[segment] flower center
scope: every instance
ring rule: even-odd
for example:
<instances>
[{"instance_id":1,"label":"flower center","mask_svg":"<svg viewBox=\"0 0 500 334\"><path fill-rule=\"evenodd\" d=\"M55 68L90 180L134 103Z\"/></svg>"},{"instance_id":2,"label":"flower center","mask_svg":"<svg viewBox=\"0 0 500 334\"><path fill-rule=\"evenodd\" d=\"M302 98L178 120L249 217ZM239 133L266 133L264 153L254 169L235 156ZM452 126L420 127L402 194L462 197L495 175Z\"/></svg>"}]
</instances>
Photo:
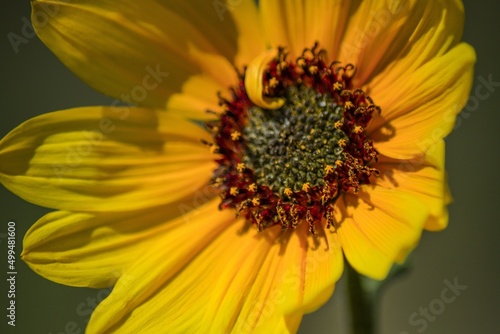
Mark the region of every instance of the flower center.
<instances>
[{"instance_id":1,"label":"flower center","mask_svg":"<svg viewBox=\"0 0 500 334\"><path fill-rule=\"evenodd\" d=\"M360 89L352 90L353 65L343 67L337 62L327 65L324 59L325 52L315 46L311 49L305 49L303 55L295 61L288 61L284 49L279 49L276 55L264 55L251 64L241 76L238 86L232 89L232 100L220 97L223 110L218 121L206 123L215 140L209 144L213 152L219 154L217 167L212 178L212 185L220 190L221 200L220 209L233 208L261 230L274 225L281 225L283 229L295 228L305 220L311 233L315 233L317 224L324 224L328 228L335 225L333 218L335 200L343 193L357 193L361 184L369 184L371 178L379 173L371 165L377 154L365 131L374 111L380 112L380 108Z\"/></svg>"},{"instance_id":2,"label":"flower center","mask_svg":"<svg viewBox=\"0 0 500 334\"><path fill-rule=\"evenodd\" d=\"M341 124L344 111L342 107L338 106L329 94L322 94L309 87L302 85L286 87L285 96L285 103L281 108L274 110L269 110L254 106L250 107L248 113L249 121L243 132L246 143L245 152L243 156L243 163L253 170L257 183L268 187L273 191L283 195L286 191L300 192L306 183L311 187L320 187L324 185L325 167L334 166L344 160L343 145L348 139L347 135L337 125Z\"/></svg>"}]
</instances>

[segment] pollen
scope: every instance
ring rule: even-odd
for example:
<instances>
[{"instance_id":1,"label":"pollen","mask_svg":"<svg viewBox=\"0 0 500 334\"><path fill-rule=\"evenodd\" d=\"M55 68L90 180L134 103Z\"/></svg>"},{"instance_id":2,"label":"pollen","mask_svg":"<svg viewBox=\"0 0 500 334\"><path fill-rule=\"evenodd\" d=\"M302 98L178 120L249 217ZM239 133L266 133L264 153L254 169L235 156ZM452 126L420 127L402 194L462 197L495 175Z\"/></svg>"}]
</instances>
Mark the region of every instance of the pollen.
<instances>
[{"instance_id":1,"label":"pollen","mask_svg":"<svg viewBox=\"0 0 500 334\"><path fill-rule=\"evenodd\" d=\"M211 145L210 148L210 152L213 154L215 154L219 152L219 147L216 145Z\"/></svg>"},{"instance_id":2,"label":"pollen","mask_svg":"<svg viewBox=\"0 0 500 334\"><path fill-rule=\"evenodd\" d=\"M293 193L292 189L290 188L285 188L284 193L286 196L291 196Z\"/></svg>"},{"instance_id":3,"label":"pollen","mask_svg":"<svg viewBox=\"0 0 500 334\"><path fill-rule=\"evenodd\" d=\"M310 66L309 68L309 72L312 74L314 74L318 72L318 67L316 66Z\"/></svg>"},{"instance_id":4,"label":"pollen","mask_svg":"<svg viewBox=\"0 0 500 334\"><path fill-rule=\"evenodd\" d=\"M350 109L354 107L354 104L350 101L346 101L344 105L345 109Z\"/></svg>"},{"instance_id":5,"label":"pollen","mask_svg":"<svg viewBox=\"0 0 500 334\"><path fill-rule=\"evenodd\" d=\"M333 172L335 168L333 166L329 165L328 165L324 167L325 171L325 172L327 175Z\"/></svg>"},{"instance_id":6,"label":"pollen","mask_svg":"<svg viewBox=\"0 0 500 334\"><path fill-rule=\"evenodd\" d=\"M254 183L253 183L249 185L248 190L251 192L256 192L257 188L257 185Z\"/></svg>"},{"instance_id":7,"label":"pollen","mask_svg":"<svg viewBox=\"0 0 500 334\"><path fill-rule=\"evenodd\" d=\"M213 181L212 185L216 187L220 187L223 184L224 180L223 178L218 177Z\"/></svg>"},{"instance_id":8,"label":"pollen","mask_svg":"<svg viewBox=\"0 0 500 334\"><path fill-rule=\"evenodd\" d=\"M358 125L354 127L352 131L357 134L362 132L363 130L364 129L360 126Z\"/></svg>"},{"instance_id":9,"label":"pollen","mask_svg":"<svg viewBox=\"0 0 500 334\"><path fill-rule=\"evenodd\" d=\"M243 172L246 168L245 164L244 163L241 163L237 164L237 169L240 173Z\"/></svg>"},{"instance_id":10,"label":"pollen","mask_svg":"<svg viewBox=\"0 0 500 334\"><path fill-rule=\"evenodd\" d=\"M338 91L342 90L343 89L343 85L339 82L336 82L332 85L333 89L333 90Z\"/></svg>"},{"instance_id":11,"label":"pollen","mask_svg":"<svg viewBox=\"0 0 500 334\"><path fill-rule=\"evenodd\" d=\"M236 187L231 187L230 190L230 195L234 196L238 195L239 191L240 190Z\"/></svg>"},{"instance_id":12,"label":"pollen","mask_svg":"<svg viewBox=\"0 0 500 334\"><path fill-rule=\"evenodd\" d=\"M279 81L274 77L272 77L269 81L269 85L271 88L275 88L279 83Z\"/></svg>"},{"instance_id":13,"label":"pollen","mask_svg":"<svg viewBox=\"0 0 500 334\"><path fill-rule=\"evenodd\" d=\"M241 133L237 131L233 131L231 134L231 139L234 141L236 141L240 139L241 135Z\"/></svg>"}]
</instances>

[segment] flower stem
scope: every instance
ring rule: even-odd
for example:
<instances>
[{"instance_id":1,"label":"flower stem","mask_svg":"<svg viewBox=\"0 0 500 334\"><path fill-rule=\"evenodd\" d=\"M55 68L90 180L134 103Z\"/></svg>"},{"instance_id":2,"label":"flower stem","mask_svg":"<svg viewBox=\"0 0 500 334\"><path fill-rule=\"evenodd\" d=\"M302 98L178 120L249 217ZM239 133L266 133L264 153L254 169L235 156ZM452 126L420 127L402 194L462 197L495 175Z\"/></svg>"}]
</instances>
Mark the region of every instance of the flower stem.
<instances>
[{"instance_id":1,"label":"flower stem","mask_svg":"<svg viewBox=\"0 0 500 334\"><path fill-rule=\"evenodd\" d=\"M369 289L363 282L363 277L354 270L346 261L347 283L347 287L350 301L352 334L375 334L375 309L374 307L376 291Z\"/></svg>"}]
</instances>

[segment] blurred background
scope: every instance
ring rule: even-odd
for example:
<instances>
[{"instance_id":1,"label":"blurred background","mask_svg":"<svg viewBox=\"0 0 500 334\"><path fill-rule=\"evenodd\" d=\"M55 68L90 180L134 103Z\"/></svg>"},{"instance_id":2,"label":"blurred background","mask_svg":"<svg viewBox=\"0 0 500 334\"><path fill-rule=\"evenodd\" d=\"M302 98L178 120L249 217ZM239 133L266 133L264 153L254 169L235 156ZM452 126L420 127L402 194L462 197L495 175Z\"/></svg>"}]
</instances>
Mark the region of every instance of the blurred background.
<instances>
[{"instance_id":1,"label":"blurred background","mask_svg":"<svg viewBox=\"0 0 500 334\"><path fill-rule=\"evenodd\" d=\"M424 233L422 240L415 252L413 269L385 289L379 303L379 331L384 334L499 333L500 269L500 223L498 219L500 180L498 176L500 159L500 112L500 76L498 34L500 30L500 2L465 0L466 16L464 40L475 47L478 58L475 74L475 81L468 109L459 116L460 124L447 139L447 168L454 201L450 208L450 224L447 230L439 233ZM83 83L59 62L29 29L30 11L29 1L2 2L0 52L1 86L0 110L1 114L0 133L2 137L24 120L49 111L87 105L109 105L113 100L94 91ZM1 187L0 192L0 255L2 274L0 293L1 333L83 333L91 311L107 291L73 288L56 284L39 277L17 257L16 304L17 308L16 327L6 326L7 291L6 280L7 251L6 244L7 221L15 221L17 232L17 255L22 251L22 238L28 227L49 210L25 202ZM342 278L333 297L323 308L305 317L299 333L330 333L347 334L349 317L344 278ZM452 303L443 303L441 294L447 283L466 286ZM492 87L487 98L478 99L475 90L484 80L498 82L497 87ZM14 48L8 38L10 32L24 39ZM482 87L480 93L488 92Z\"/></svg>"}]
</instances>

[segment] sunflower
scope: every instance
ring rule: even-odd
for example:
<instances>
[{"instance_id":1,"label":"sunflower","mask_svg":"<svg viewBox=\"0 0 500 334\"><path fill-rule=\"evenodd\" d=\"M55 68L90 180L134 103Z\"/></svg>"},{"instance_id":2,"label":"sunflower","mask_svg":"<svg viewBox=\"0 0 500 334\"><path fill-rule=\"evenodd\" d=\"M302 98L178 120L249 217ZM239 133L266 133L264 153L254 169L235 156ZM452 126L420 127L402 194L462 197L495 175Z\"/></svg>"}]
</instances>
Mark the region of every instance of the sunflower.
<instances>
[{"instance_id":1,"label":"sunflower","mask_svg":"<svg viewBox=\"0 0 500 334\"><path fill-rule=\"evenodd\" d=\"M465 103L472 81L475 52L462 41L463 7L459 0L419 1L273 1L269 0L185 1L32 1L34 26L39 37L71 70L92 87L116 99L111 106L84 107L44 114L23 123L0 141L0 179L4 186L27 201L57 210L46 215L34 224L25 237L22 258L40 275L61 284L99 288L113 286L112 292L95 310L86 329L90 333L283 333L296 332L304 313L312 312L328 300L343 271L344 259L359 273L380 280L416 246L423 229L434 231L446 228L449 196L445 180L443 138L453 129L455 118Z\"/></svg>"}]
</instances>

